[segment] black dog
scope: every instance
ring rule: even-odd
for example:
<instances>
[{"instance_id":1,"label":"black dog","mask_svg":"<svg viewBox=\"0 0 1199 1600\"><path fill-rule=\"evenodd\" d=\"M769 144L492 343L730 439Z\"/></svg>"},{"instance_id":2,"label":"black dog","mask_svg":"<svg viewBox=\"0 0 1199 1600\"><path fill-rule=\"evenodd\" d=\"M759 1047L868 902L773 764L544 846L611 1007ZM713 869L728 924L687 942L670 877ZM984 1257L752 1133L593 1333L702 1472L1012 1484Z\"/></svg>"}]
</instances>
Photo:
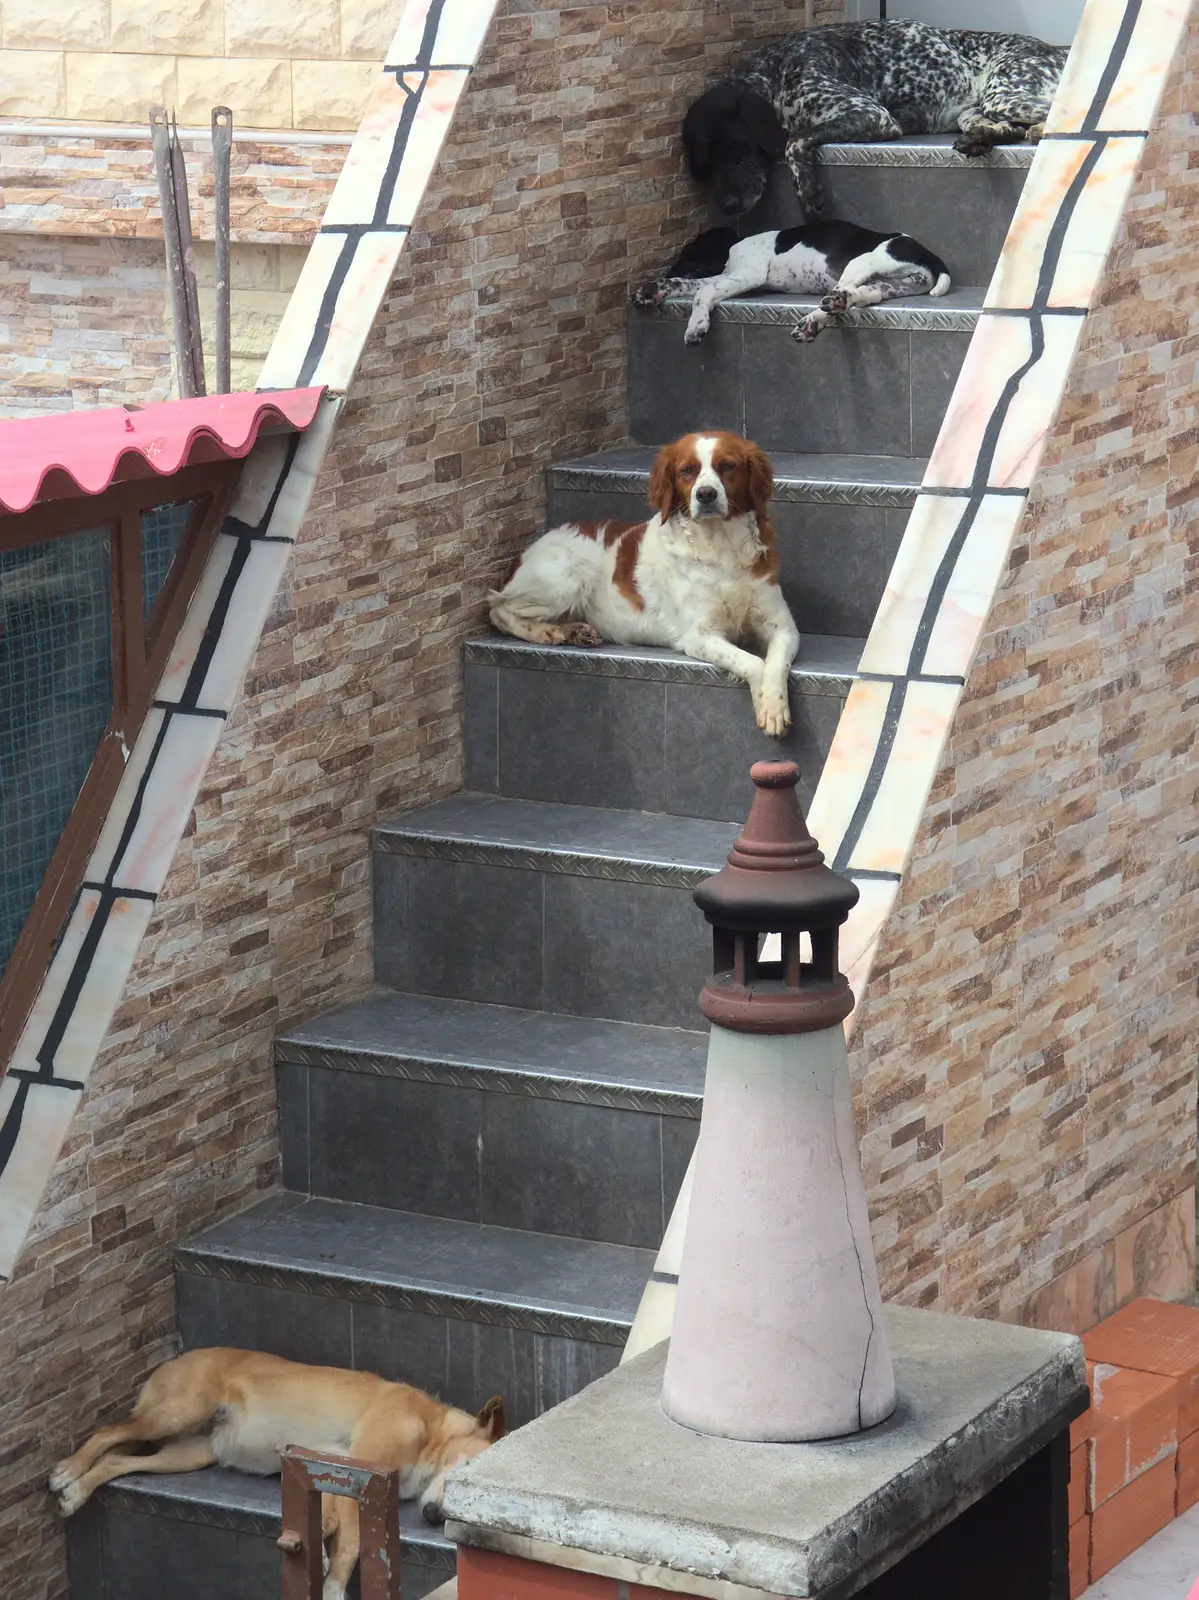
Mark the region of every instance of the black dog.
<instances>
[{"instance_id":1,"label":"black dog","mask_svg":"<svg viewBox=\"0 0 1199 1600\"><path fill-rule=\"evenodd\" d=\"M960 132L955 148L964 155L980 156L998 144L1038 139L1069 51L1026 36L933 27L920 21L899 20L838 24L803 31L764 46L693 103L684 121L683 140L691 173L698 182L712 185L716 208L726 216L741 216L761 201L774 163L785 154L805 216L819 216L824 208L815 157L821 143L893 140L905 135Z\"/></svg>"}]
</instances>

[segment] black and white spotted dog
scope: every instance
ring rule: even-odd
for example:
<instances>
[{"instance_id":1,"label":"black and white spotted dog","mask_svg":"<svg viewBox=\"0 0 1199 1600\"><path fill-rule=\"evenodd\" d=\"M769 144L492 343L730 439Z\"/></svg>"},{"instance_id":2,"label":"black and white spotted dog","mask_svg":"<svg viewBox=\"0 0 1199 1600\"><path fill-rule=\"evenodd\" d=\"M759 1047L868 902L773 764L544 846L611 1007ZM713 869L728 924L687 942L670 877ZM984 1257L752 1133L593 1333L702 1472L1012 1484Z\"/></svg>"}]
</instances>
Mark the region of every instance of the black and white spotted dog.
<instances>
[{"instance_id":1,"label":"black and white spotted dog","mask_svg":"<svg viewBox=\"0 0 1199 1600\"><path fill-rule=\"evenodd\" d=\"M914 20L894 19L830 25L800 32L768 44L737 66L690 107L683 125L683 140L691 172L699 183L711 184L717 209L731 218L749 212L763 197L773 164L785 154L805 217L821 215L823 203L815 154L822 143L891 140L907 135L959 132L954 148L966 156L980 156L998 144L1038 139L1069 51L1028 36L937 27Z\"/></svg>"},{"instance_id":2,"label":"black and white spotted dog","mask_svg":"<svg viewBox=\"0 0 1199 1600\"><path fill-rule=\"evenodd\" d=\"M943 261L909 235L880 233L830 218L739 239L733 227L709 229L687 245L665 275L638 288L632 298L637 305L654 306L672 294L694 294L694 307L683 339L689 346L700 343L709 330L711 308L730 297L760 289L824 296L820 307L800 319L793 331L793 338L810 343L831 319L855 308L876 305L895 297L918 295L944 296L950 286L950 275Z\"/></svg>"}]
</instances>

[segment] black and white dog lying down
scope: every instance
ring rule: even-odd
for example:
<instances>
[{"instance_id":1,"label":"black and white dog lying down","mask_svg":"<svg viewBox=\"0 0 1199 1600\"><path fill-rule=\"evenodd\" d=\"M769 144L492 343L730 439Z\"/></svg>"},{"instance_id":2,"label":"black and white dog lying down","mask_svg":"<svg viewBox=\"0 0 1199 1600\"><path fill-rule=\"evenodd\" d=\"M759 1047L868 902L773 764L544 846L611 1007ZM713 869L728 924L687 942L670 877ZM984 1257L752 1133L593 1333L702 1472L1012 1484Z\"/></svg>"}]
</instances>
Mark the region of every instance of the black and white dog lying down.
<instances>
[{"instance_id":1,"label":"black and white dog lying down","mask_svg":"<svg viewBox=\"0 0 1199 1600\"><path fill-rule=\"evenodd\" d=\"M950 287L950 275L943 261L909 235L880 233L832 218L739 239L732 227L709 229L688 244L664 275L641 286L633 294L634 303L644 307L656 305L672 294L694 294L694 307L683 339L691 346L700 343L709 330L711 309L724 300L759 289L824 296L820 307L802 318L793 330L793 338L810 343L834 316L901 296L943 296Z\"/></svg>"},{"instance_id":2,"label":"black and white dog lying down","mask_svg":"<svg viewBox=\"0 0 1199 1600\"><path fill-rule=\"evenodd\" d=\"M690 107L683 124L683 141L692 177L711 188L717 211L732 218L747 213L763 198L774 162L786 158L805 217L820 215L824 207L815 154L823 143L885 141L916 134L959 133L954 147L965 156L982 156L995 145L1038 138L1069 51L1023 35L937 27L907 18L830 25L801 31L769 43L729 71Z\"/></svg>"}]
</instances>

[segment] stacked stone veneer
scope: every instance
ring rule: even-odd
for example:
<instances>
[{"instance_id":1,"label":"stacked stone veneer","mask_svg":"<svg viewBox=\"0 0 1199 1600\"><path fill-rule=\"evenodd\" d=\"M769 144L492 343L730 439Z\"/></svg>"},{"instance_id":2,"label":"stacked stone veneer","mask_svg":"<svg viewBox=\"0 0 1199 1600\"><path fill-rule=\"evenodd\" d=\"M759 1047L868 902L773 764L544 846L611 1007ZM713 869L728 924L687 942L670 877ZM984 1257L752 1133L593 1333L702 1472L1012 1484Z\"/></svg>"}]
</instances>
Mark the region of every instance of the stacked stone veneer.
<instances>
[{"instance_id":1,"label":"stacked stone veneer","mask_svg":"<svg viewBox=\"0 0 1199 1600\"><path fill-rule=\"evenodd\" d=\"M67 126L32 131L0 127L0 418L79 406L159 401L172 395L169 297L163 260L161 215L147 130L84 131ZM231 309L234 389L252 388L345 157L348 135L314 138L235 139L231 162ZM208 369L212 377L213 183L210 139L185 135L182 141L188 177Z\"/></svg>"},{"instance_id":2,"label":"stacked stone veneer","mask_svg":"<svg viewBox=\"0 0 1199 1600\"><path fill-rule=\"evenodd\" d=\"M627 282L679 244L700 213L681 171L677 135L683 108L707 76L750 41L802 21L804 6L742 0L681 7L661 0L561 11L508 0L472 82L394 286L380 314L295 556L247 681L244 701L227 728L16 1278L0 1296L0 1567L5 1600L59 1600L67 1592L62 1535L44 1491L44 1474L73 1438L126 1406L136 1384L173 1346L170 1245L275 1182L278 1170L271 1040L276 1028L344 1001L369 985L371 958L368 829L378 817L451 791L460 782L459 644L480 622L483 589L543 518L543 467L552 457L617 441L625 434L625 322Z\"/></svg>"},{"instance_id":3,"label":"stacked stone veneer","mask_svg":"<svg viewBox=\"0 0 1199 1600\"><path fill-rule=\"evenodd\" d=\"M0 378L0 418L124 403L149 404L173 397L170 315L161 242L0 234L0 300L7 327ZM252 389L305 257L303 247L234 245L231 254L231 377L234 390ZM215 312L213 246L201 243L195 252L208 381L215 377Z\"/></svg>"},{"instance_id":4,"label":"stacked stone veneer","mask_svg":"<svg viewBox=\"0 0 1199 1600\"><path fill-rule=\"evenodd\" d=\"M1199 683L1199 604L1196 599L1199 425L1193 309L1199 284L1199 182L1192 113L1199 56L1199 20L1191 20L1186 61L1173 72L1007 574L989 621L864 1003L854 1060L864 1163L885 1294L915 1303L1084 1331L1138 1292L1180 1297L1193 1289L1199 843L1195 741Z\"/></svg>"}]
</instances>

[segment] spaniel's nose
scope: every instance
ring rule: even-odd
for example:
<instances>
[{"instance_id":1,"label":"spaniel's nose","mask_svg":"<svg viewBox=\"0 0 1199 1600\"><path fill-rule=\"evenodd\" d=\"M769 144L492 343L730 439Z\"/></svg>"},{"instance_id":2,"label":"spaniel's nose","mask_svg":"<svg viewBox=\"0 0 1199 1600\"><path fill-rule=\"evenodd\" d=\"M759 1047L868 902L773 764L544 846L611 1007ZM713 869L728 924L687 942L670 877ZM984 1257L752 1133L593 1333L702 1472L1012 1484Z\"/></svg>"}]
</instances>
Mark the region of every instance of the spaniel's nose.
<instances>
[{"instance_id":1,"label":"spaniel's nose","mask_svg":"<svg viewBox=\"0 0 1199 1600\"><path fill-rule=\"evenodd\" d=\"M717 488L709 485L698 488L696 492L696 499L700 504L709 505L713 504L717 500L718 494Z\"/></svg>"}]
</instances>

